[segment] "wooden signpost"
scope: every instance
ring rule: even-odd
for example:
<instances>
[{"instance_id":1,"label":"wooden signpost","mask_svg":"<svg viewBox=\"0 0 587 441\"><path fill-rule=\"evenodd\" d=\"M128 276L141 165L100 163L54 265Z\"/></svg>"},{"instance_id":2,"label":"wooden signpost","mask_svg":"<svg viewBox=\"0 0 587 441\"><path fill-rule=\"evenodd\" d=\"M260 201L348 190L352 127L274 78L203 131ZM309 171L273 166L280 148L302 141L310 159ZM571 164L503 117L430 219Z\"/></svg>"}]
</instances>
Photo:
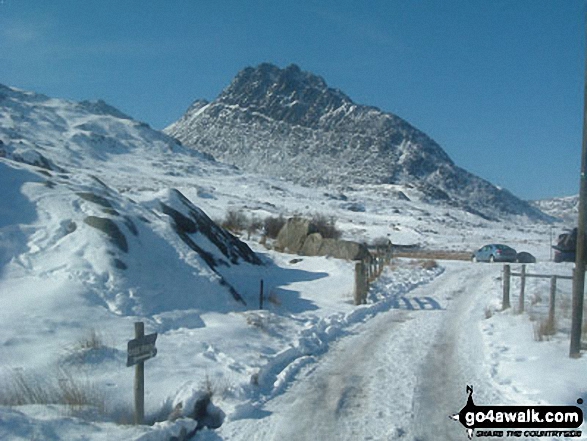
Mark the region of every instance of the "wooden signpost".
<instances>
[{"instance_id":1,"label":"wooden signpost","mask_svg":"<svg viewBox=\"0 0 587 441\"><path fill-rule=\"evenodd\" d=\"M157 333L146 335L144 333L144 322L135 322L135 339L129 341L128 346L127 367L135 366L134 396L135 406L135 425L144 424L144 362L157 354L157 350L155 344L157 337Z\"/></svg>"}]
</instances>

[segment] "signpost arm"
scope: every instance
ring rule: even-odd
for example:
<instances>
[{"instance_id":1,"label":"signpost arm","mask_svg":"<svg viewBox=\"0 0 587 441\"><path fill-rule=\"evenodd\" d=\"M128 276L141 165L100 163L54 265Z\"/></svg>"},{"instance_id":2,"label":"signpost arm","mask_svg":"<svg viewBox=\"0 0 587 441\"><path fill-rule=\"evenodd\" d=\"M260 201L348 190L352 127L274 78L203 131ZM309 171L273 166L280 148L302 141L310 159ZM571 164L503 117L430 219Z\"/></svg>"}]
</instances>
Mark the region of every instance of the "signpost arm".
<instances>
[{"instance_id":1,"label":"signpost arm","mask_svg":"<svg viewBox=\"0 0 587 441\"><path fill-rule=\"evenodd\" d=\"M144 360L135 365L134 397L135 405L135 424L140 425L144 424ZM142 339L144 336L144 322L135 322L135 339Z\"/></svg>"}]
</instances>

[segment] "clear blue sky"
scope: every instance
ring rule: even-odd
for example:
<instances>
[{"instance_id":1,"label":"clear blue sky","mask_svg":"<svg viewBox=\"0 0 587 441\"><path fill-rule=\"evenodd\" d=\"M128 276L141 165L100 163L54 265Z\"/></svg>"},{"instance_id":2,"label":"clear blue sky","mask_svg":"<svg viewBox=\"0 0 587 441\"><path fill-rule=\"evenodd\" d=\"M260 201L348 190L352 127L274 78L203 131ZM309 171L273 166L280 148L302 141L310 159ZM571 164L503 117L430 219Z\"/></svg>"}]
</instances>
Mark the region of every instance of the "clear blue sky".
<instances>
[{"instance_id":1,"label":"clear blue sky","mask_svg":"<svg viewBox=\"0 0 587 441\"><path fill-rule=\"evenodd\" d=\"M458 165L528 200L578 194L582 130L585 53L585 0L338 0L314 1L204 0L0 0L0 83L67 99L102 99L159 130L178 118L196 98L214 99L242 68L269 61L283 67L293 63L324 78L331 87L339 88L359 104L373 105L402 117L435 139Z\"/></svg>"}]
</instances>

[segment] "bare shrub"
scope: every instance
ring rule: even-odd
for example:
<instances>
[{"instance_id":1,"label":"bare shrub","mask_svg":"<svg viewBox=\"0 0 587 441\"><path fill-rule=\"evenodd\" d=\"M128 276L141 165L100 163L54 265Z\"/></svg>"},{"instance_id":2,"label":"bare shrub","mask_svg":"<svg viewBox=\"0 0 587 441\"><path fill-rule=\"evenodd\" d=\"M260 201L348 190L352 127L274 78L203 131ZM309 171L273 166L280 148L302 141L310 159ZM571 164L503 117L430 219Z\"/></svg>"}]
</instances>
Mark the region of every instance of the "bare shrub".
<instances>
[{"instance_id":1,"label":"bare shrub","mask_svg":"<svg viewBox=\"0 0 587 441\"><path fill-rule=\"evenodd\" d=\"M212 382L207 373L203 386L203 394L198 398L194 404L193 411L186 409L186 415L197 421L197 426L194 432L203 428L217 429L223 424L226 414L218 407L213 404L212 399L214 395L218 392L217 388L218 386Z\"/></svg>"},{"instance_id":2,"label":"bare shrub","mask_svg":"<svg viewBox=\"0 0 587 441\"><path fill-rule=\"evenodd\" d=\"M436 260L429 259L429 260L422 261L420 264L421 268L425 269L426 270L432 270L437 268L438 266L438 262L437 264Z\"/></svg>"},{"instance_id":3,"label":"bare shrub","mask_svg":"<svg viewBox=\"0 0 587 441\"><path fill-rule=\"evenodd\" d=\"M252 216L252 217L248 223L247 228L248 237L249 239L252 234L262 230L263 228L263 221L257 217L256 216Z\"/></svg>"},{"instance_id":4,"label":"bare shrub","mask_svg":"<svg viewBox=\"0 0 587 441\"><path fill-rule=\"evenodd\" d=\"M316 227L318 233L320 233L323 238L328 239L340 239L342 235L342 232L336 228L336 220L333 216L329 218L322 214L315 214L311 220L312 224Z\"/></svg>"},{"instance_id":5,"label":"bare shrub","mask_svg":"<svg viewBox=\"0 0 587 441\"><path fill-rule=\"evenodd\" d=\"M265 232L265 235L271 239L276 239L281 229L282 229L286 222L285 218L281 215L278 217L269 217L265 218L263 227Z\"/></svg>"},{"instance_id":6,"label":"bare shrub","mask_svg":"<svg viewBox=\"0 0 587 441\"><path fill-rule=\"evenodd\" d=\"M116 357L116 350L111 346L109 346L105 343L103 334L93 328L91 328L73 344L65 349L67 355L65 359L67 363L75 365L81 365L107 359L111 359Z\"/></svg>"},{"instance_id":7,"label":"bare shrub","mask_svg":"<svg viewBox=\"0 0 587 441\"><path fill-rule=\"evenodd\" d=\"M534 323L534 339L539 342L547 340L548 341L552 335L556 334L556 324L554 320L543 319Z\"/></svg>"},{"instance_id":8,"label":"bare shrub","mask_svg":"<svg viewBox=\"0 0 587 441\"><path fill-rule=\"evenodd\" d=\"M250 314L251 315L247 315L246 320L247 325L260 329L264 329L266 325L267 319L267 318L263 316Z\"/></svg>"},{"instance_id":9,"label":"bare shrub","mask_svg":"<svg viewBox=\"0 0 587 441\"><path fill-rule=\"evenodd\" d=\"M9 383L3 386L3 392L1 396L1 405L12 406L18 406L32 404L55 404L56 400L54 388L55 385L49 386L46 379L33 378L25 374L24 370L13 370Z\"/></svg>"},{"instance_id":10,"label":"bare shrub","mask_svg":"<svg viewBox=\"0 0 587 441\"><path fill-rule=\"evenodd\" d=\"M531 306L534 306L542 302L542 297L540 293L534 293L534 295L530 297L530 302Z\"/></svg>"},{"instance_id":11,"label":"bare shrub","mask_svg":"<svg viewBox=\"0 0 587 441\"><path fill-rule=\"evenodd\" d=\"M211 398L215 395L216 391L215 385L212 382L208 373L209 372L206 372L205 377L203 381L203 388L206 395L210 398Z\"/></svg>"},{"instance_id":12,"label":"bare shrub","mask_svg":"<svg viewBox=\"0 0 587 441\"><path fill-rule=\"evenodd\" d=\"M78 342L78 347L81 349L102 349L106 347L104 343L102 334L98 332L95 328L91 328L86 336L81 338Z\"/></svg>"},{"instance_id":13,"label":"bare shrub","mask_svg":"<svg viewBox=\"0 0 587 441\"><path fill-rule=\"evenodd\" d=\"M241 211L232 209L228 210L224 219L221 224L222 227L233 232L237 233L247 229L250 221L246 215Z\"/></svg>"},{"instance_id":14,"label":"bare shrub","mask_svg":"<svg viewBox=\"0 0 587 441\"><path fill-rule=\"evenodd\" d=\"M58 379L60 402L74 409L79 409L86 406L96 408L103 415L105 408L105 399L101 390L88 380L82 380L75 378L68 372L62 370Z\"/></svg>"},{"instance_id":15,"label":"bare shrub","mask_svg":"<svg viewBox=\"0 0 587 441\"><path fill-rule=\"evenodd\" d=\"M280 325L278 321L267 309L262 311L252 311L246 314L246 321L247 325L257 329L265 333L270 334L274 334L274 329ZM268 301L272 303L279 300L277 299L272 299L270 294Z\"/></svg>"},{"instance_id":16,"label":"bare shrub","mask_svg":"<svg viewBox=\"0 0 587 441\"><path fill-rule=\"evenodd\" d=\"M3 392L0 396L0 404L8 406L16 406L36 404L46 405L50 404L63 405L74 411L89 407L95 410L102 415L105 410L105 398L101 391L91 382L74 377L70 372L60 369L57 373L47 377L40 377L26 374L23 370L14 370L11 374L8 384L4 385Z\"/></svg>"}]
</instances>

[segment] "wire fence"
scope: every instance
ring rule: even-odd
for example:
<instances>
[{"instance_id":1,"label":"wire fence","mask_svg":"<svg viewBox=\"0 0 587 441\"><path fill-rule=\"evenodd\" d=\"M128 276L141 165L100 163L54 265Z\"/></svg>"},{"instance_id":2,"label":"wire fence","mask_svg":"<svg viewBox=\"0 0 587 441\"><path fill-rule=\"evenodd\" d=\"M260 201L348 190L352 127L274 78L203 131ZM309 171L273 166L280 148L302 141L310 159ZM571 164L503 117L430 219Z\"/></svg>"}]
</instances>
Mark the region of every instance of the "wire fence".
<instances>
[{"instance_id":1,"label":"wire fence","mask_svg":"<svg viewBox=\"0 0 587 441\"><path fill-rule=\"evenodd\" d=\"M519 314L526 313L534 324L534 336L536 340L540 341L549 339L556 334L561 333L570 336L572 313L572 275L564 274L541 274L529 272L526 265L514 266L504 265L503 278L503 293L502 308L507 309L512 307L515 313ZM583 325L583 334L587 332L587 328Z\"/></svg>"}]
</instances>

